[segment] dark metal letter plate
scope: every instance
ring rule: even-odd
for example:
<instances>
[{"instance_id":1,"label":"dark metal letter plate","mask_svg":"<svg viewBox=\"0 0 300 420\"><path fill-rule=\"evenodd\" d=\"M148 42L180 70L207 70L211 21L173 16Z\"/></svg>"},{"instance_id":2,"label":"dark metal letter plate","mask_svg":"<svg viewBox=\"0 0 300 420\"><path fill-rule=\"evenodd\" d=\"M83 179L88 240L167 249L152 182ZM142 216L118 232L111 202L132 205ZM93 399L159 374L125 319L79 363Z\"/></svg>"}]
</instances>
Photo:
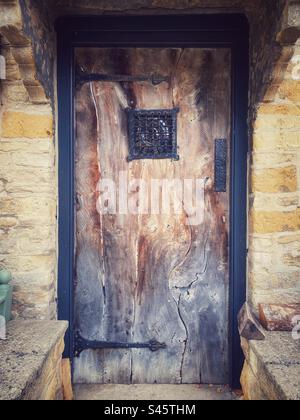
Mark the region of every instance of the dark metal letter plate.
<instances>
[{"instance_id":1,"label":"dark metal letter plate","mask_svg":"<svg viewBox=\"0 0 300 420\"><path fill-rule=\"evenodd\" d=\"M226 192L227 190L227 139L217 139L215 142L215 192Z\"/></svg>"}]
</instances>

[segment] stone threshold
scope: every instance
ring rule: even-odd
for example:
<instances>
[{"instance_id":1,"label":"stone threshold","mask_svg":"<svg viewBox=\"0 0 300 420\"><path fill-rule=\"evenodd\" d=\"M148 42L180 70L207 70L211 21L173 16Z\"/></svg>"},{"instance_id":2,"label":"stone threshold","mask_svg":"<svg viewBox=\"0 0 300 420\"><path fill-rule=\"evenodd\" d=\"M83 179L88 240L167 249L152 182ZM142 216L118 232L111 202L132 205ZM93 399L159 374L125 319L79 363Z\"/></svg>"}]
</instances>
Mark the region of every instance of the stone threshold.
<instances>
[{"instance_id":1,"label":"stone threshold","mask_svg":"<svg viewBox=\"0 0 300 420\"><path fill-rule=\"evenodd\" d=\"M9 323L7 327L7 341L0 341L0 400L58 400L63 399L61 368L62 355L64 348L64 336L68 326L68 322L52 321L31 321L17 320Z\"/></svg>"},{"instance_id":2,"label":"stone threshold","mask_svg":"<svg viewBox=\"0 0 300 420\"><path fill-rule=\"evenodd\" d=\"M294 340L290 332L267 332L265 341L249 341L242 339L242 345L246 360L241 380L245 397L248 400L300 400L300 340Z\"/></svg>"},{"instance_id":3,"label":"stone threshold","mask_svg":"<svg viewBox=\"0 0 300 420\"><path fill-rule=\"evenodd\" d=\"M162 385L158 384L138 385L119 385L115 384L97 385L81 385L79 384L74 386L75 400L80 401L145 401L205 401L217 400L226 401L237 400L239 397L226 386L188 385Z\"/></svg>"}]
</instances>

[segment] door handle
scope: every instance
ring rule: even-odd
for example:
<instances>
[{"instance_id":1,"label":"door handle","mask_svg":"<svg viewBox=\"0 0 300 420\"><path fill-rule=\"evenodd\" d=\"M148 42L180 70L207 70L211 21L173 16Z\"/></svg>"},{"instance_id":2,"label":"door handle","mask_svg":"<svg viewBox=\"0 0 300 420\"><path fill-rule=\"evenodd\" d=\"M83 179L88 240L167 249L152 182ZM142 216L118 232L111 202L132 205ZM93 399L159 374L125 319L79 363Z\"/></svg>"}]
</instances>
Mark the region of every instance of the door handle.
<instances>
[{"instance_id":1,"label":"door handle","mask_svg":"<svg viewBox=\"0 0 300 420\"><path fill-rule=\"evenodd\" d=\"M226 192L227 190L227 139L216 139L215 142L215 192Z\"/></svg>"}]
</instances>

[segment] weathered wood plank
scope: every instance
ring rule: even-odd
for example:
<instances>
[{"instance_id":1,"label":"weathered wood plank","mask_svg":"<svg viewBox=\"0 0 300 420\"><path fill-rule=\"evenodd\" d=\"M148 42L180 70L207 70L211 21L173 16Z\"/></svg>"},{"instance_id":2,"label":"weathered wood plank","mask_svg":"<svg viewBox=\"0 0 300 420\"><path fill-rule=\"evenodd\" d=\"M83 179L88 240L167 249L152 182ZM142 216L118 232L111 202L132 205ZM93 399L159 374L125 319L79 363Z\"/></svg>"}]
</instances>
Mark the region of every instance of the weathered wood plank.
<instances>
[{"instance_id":1,"label":"weathered wood plank","mask_svg":"<svg viewBox=\"0 0 300 420\"><path fill-rule=\"evenodd\" d=\"M139 341L148 334L167 344L167 350L152 354L146 354L135 349L133 353L133 382L138 383L148 382L153 383L181 383L181 362L185 344L186 331L178 312L178 308L168 281L169 274L184 257L188 250L189 244L189 233L180 217L172 214L160 214L158 215L141 215L137 218L139 223L138 234L138 266L136 314L134 329L134 335ZM146 69L166 75L172 79L172 74L181 50L162 49L158 51L149 49L150 50L133 50L131 58L132 68L132 74L142 73ZM156 109L165 108L170 109L174 107L172 84L164 83L155 87L149 84L133 83L136 100L136 109ZM141 168L141 178L145 181L171 179L175 176L176 163L169 160L150 160L137 163Z\"/></svg>"},{"instance_id":2,"label":"weathered wood plank","mask_svg":"<svg viewBox=\"0 0 300 420\"><path fill-rule=\"evenodd\" d=\"M295 325L293 320L296 316L300 316L300 304L293 304L289 305L285 304L280 305L278 304L259 304L259 314L260 320L265 329L269 331L292 331Z\"/></svg>"},{"instance_id":3,"label":"weathered wood plank","mask_svg":"<svg viewBox=\"0 0 300 420\"><path fill-rule=\"evenodd\" d=\"M122 124L125 115L116 94L114 85L110 83L100 84L94 83L85 86L76 94L81 98L84 110L84 116L81 120L77 107L77 153L76 166L77 188L81 196L82 206L77 213L77 220L84 225L84 230L77 229L77 262L76 313L79 329L83 337L90 340L125 342L132 340L132 325L134 316L135 258L135 237L130 233L135 231L135 219L129 220L123 216L99 214L97 210L97 185L101 178L105 178L117 181L119 171L126 169L127 139L123 134L126 124ZM131 353L119 350L100 350L95 352L85 351L75 365L75 380L100 383L116 382L121 383L131 383ZM114 60L102 60L100 50L87 57L89 63L104 65L104 71L114 72ZM123 228L129 225L133 230ZM76 103L78 108L80 102L77 98ZM122 60L116 60L121 66ZM93 116L93 124L89 121ZM121 124L115 124L119 120Z\"/></svg>"},{"instance_id":4,"label":"weathered wood plank","mask_svg":"<svg viewBox=\"0 0 300 420\"><path fill-rule=\"evenodd\" d=\"M204 223L199 226L190 226L191 243L189 251L184 260L173 272L172 281L177 297L180 312L187 329L187 339L182 368L182 382L187 383L226 383L228 379L228 317L229 313L228 292L228 212L229 206L227 194L214 192L214 138L230 137L230 53L226 50L200 50L189 49L183 51L178 67L175 85L175 100L181 110L179 117L179 141L181 158L178 177L206 179Z\"/></svg>"}]
</instances>

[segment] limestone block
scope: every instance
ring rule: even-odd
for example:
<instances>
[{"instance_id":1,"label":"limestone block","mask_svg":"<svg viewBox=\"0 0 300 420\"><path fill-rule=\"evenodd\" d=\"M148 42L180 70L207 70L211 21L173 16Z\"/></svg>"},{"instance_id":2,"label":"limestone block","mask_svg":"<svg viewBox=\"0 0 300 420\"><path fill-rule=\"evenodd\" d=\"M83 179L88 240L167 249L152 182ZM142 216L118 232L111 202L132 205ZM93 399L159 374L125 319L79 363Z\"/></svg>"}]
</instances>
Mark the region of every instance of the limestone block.
<instances>
[{"instance_id":1,"label":"limestone block","mask_svg":"<svg viewBox=\"0 0 300 420\"><path fill-rule=\"evenodd\" d=\"M0 229L4 230L12 228L18 225L18 219L15 217L0 216Z\"/></svg>"},{"instance_id":2,"label":"limestone block","mask_svg":"<svg viewBox=\"0 0 300 420\"><path fill-rule=\"evenodd\" d=\"M24 279L22 283L31 283L32 287L34 284L35 278L39 278L37 281L39 285L46 285L53 281L52 275L49 276L54 269L55 271L56 259L56 252L43 255L28 255L30 256L23 255L17 256L13 254L0 254L0 264L6 267L12 272L16 273L17 272L20 277L14 274L14 281L16 285ZM29 280L31 276L32 280Z\"/></svg>"},{"instance_id":3,"label":"limestone block","mask_svg":"<svg viewBox=\"0 0 300 420\"><path fill-rule=\"evenodd\" d=\"M3 98L10 103L26 103L28 100L28 94L22 82L21 81L12 83L8 80L3 83ZM11 73L10 77L16 79L17 77L16 75Z\"/></svg>"},{"instance_id":4,"label":"limestone block","mask_svg":"<svg viewBox=\"0 0 300 420\"><path fill-rule=\"evenodd\" d=\"M300 53L299 49L295 48L295 52L294 55L290 61L287 68L285 72L285 79L290 80L300 80Z\"/></svg>"},{"instance_id":5,"label":"limestone block","mask_svg":"<svg viewBox=\"0 0 300 420\"><path fill-rule=\"evenodd\" d=\"M271 304L281 304L283 301L287 304L295 304L299 303L300 296L300 292L299 288L289 288L281 289L283 288L273 289L261 289L255 288L257 289L249 289L248 293L249 301L252 307L258 312L258 308L260 303Z\"/></svg>"},{"instance_id":6,"label":"limestone block","mask_svg":"<svg viewBox=\"0 0 300 420\"><path fill-rule=\"evenodd\" d=\"M272 265L273 256L271 252L254 252L251 250L250 258L249 262L249 266L251 270L255 270L257 271L259 270L263 272L268 270ZM268 251L268 249L265 250Z\"/></svg>"},{"instance_id":7,"label":"limestone block","mask_svg":"<svg viewBox=\"0 0 300 420\"><path fill-rule=\"evenodd\" d=\"M273 272L265 270L266 271L261 270L261 267L257 266L254 266L252 271L249 272L248 279L248 285L250 290L279 290L281 289L284 294L284 291L289 289L294 290L300 289L300 275L299 271L287 272L283 266L282 272ZM270 271L272 268L270 266Z\"/></svg>"},{"instance_id":8,"label":"limestone block","mask_svg":"<svg viewBox=\"0 0 300 420\"><path fill-rule=\"evenodd\" d=\"M10 153L19 152L26 152L31 153L36 155L51 154L55 151L53 140L52 138L46 139L34 139L34 141L25 138L19 139L20 138L12 139L4 139L2 138L0 142L0 152Z\"/></svg>"},{"instance_id":9,"label":"limestone block","mask_svg":"<svg viewBox=\"0 0 300 420\"><path fill-rule=\"evenodd\" d=\"M33 64L34 62L34 58L33 51L30 45L27 47L13 47L12 46L11 51L16 61L19 65L22 64Z\"/></svg>"},{"instance_id":10,"label":"limestone block","mask_svg":"<svg viewBox=\"0 0 300 420\"><path fill-rule=\"evenodd\" d=\"M17 6L17 5L16 1L12 0L12 1L3 2L5 7L1 7L0 10L0 16L1 26L9 26L13 25L21 29L21 19L20 10Z\"/></svg>"},{"instance_id":11,"label":"limestone block","mask_svg":"<svg viewBox=\"0 0 300 420\"><path fill-rule=\"evenodd\" d=\"M61 369L61 365L62 355L64 348L64 341L61 339L54 347L51 352L47 359L45 364L37 380L32 388L26 395L24 400L47 401L59 400L63 400L62 384Z\"/></svg>"},{"instance_id":12,"label":"limestone block","mask_svg":"<svg viewBox=\"0 0 300 420\"><path fill-rule=\"evenodd\" d=\"M297 130L293 131L283 131L281 134L281 140L282 148L287 149L285 150L299 149L300 145L300 132L298 128Z\"/></svg>"},{"instance_id":13,"label":"limestone block","mask_svg":"<svg viewBox=\"0 0 300 420\"><path fill-rule=\"evenodd\" d=\"M56 288L57 284L56 267L57 263L55 250L52 253L44 255L22 255L18 256L14 254L5 254L0 255L0 265L6 267L14 273L13 283L14 287L13 314L15 318L21 316L25 318L50 319L55 319L56 315Z\"/></svg>"},{"instance_id":14,"label":"limestone block","mask_svg":"<svg viewBox=\"0 0 300 420\"><path fill-rule=\"evenodd\" d=\"M274 102L276 103L264 103L259 106L258 110L258 114L261 115L289 115L300 116L300 111L299 107L295 104L291 103L278 103Z\"/></svg>"},{"instance_id":15,"label":"limestone block","mask_svg":"<svg viewBox=\"0 0 300 420\"><path fill-rule=\"evenodd\" d=\"M293 192L297 191L297 170L296 166L289 166L287 167L270 169L260 170L254 170L252 177L252 192L264 192L268 193L283 192Z\"/></svg>"},{"instance_id":16,"label":"limestone block","mask_svg":"<svg viewBox=\"0 0 300 420\"><path fill-rule=\"evenodd\" d=\"M19 196L26 197L30 194L36 194L38 195L45 194L45 196L55 197L56 189L56 177L53 169L45 168L36 168L12 166L10 171L7 171L4 166L0 166L0 177L5 184L6 192L15 196Z\"/></svg>"},{"instance_id":17,"label":"limestone block","mask_svg":"<svg viewBox=\"0 0 300 420\"><path fill-rule=\"evenodd\" d=\"M293 271L289 272L284 268L284 271L277 273L276 274L276 279L274 283L274 284L275 289L279 289L286 290L284 289L296 290L300 290L300 271L298 270Z\"/></svg>"},{"instance_id":18,"label":"limestone block","mask_svg":"<svg viewBox=\"0 0 300 420\"><path fill-rule=\"evenodd\" d=\"M300 102L300 85L298 80L285 80L281 85L278 93L280 98L290 100L294 102Z\"/></svg>"},{"instance_id":19,"label":"limestone block","mask_svg":"<svg viewBox=\"0 0 300 420\"><path fill-rule=\"evenodd\" d=\"M276 236L276 240L279 245L282 249L283 250L299 250L300 242L300 233L299 231L297 232L293 232L281 233L273 236Z\"/></svg>"},{"instance_id":20,"label":"limestone block","mask_svg":"<svg viewBox=\"0 0 300 420\"><path fill-rule=\"evenodd\" d=\"M282 232L296 231L300 230L300 208L292 212L281 212L251 211L251 231L254 233L260 233L265 234L269 233Z\"/></svg>"},{"instance_id":21,"label":"limestone block","mask_svg":"<svg viewBox=\"0 0 300 420\"><path fill-rule=\"evenodd\" d=\"M55 301L55 290L53 284L52 288L46 287L36 287L34 289L27 287L14 287L13 304L13 313L15 317L20 316L27 319L48 319L50 312L49 306Z\"/></svg>"},{"instance_id":22,"label":"limestone block","mask_svg":"<svg viewBox=\"0 0 300 420\"><path fill-rule=\"evenodd\" d=\"M253 169L271 169L284 166L288 166L292 164L297 165L297 153L295 152L282 151L278 152L271 151L269 152L253 152L252 157L252 165Z\"/></svg>"},{"instance_id":23,"label":"limestone block","mask_svg":"<svg viewBox=\"0 0 300 420\"><path fill-rule=\"evenodd\" d=\"M264 128L254 133L253 138L253 150L256 152L265 152L270 151L274 152L275 150L280 151L287 152L291 152L300 148L300 133L299 128L295 128L291 130L285 130L278 128Z\"/></svg>"},{"instance_id":24,"label":"limestone block","mask_svg":"<svg viewBox=\"0 0 300 420\"><path fill-rule=\"evenodd\" d=\"M56 201L47 197L31 195L30 196L22 198L10 196L0 199L0 214L3 215L9 214L14 216L10 222L12 227L18 224L35 226L40 225L45 225L49 223L56 224ZM0 230L2 225L0 217Z\"/></svg>"},{"instance_id":25,"label":"limestone block","mask_svg":"<svg viewBox=\"0 0 300 420\"><path fill-rule=\"evenodd\" d=\"M255 401L266 400L268 399L261 389L258 380L252 371L251 368L247 362L245 362L241 378L241 383L245 400L253 400Z\"/></svg>"},{"instance_id":26,"label":"limestone block","mask_svg":"<svg viewBox=\"0 0 300 420\"><path fill-rule=\"evenodd\" d=\"M262 193L256 192L251 195L251 208L258 211L276 211L280 212L285 211L296 211L299 205L300 201L298 192L292 193Z\"/></svg>"},{"instance_id":27,"label":"limestone block","mask_svg":"<svg viewBox=\"0 0 300 420\"><path fill-rule=\"evenodd\" d=\"M3 113L2 128L2 136L5 138L40 138L47 138L53 136L53 120L52 116L46 115L40 115L28 114L20 112L15 112L7 111Z\"/></svg>"},{"instance_id":28,"label":"limestone block","mask_svg":"<svg viewBox=\"0 0 300 420\"><path fill-rule=\"evenodd\" d=\"M69 359L63 359L61 365L61 369L62 387L63 399L67 401L72 401L74 398L71 379L71 363Z\"/></svg>"},{"instance_id":29,"label":"limestone block","mask_svg":"<svg viewBox=\"0 0 300 420\"><path fill-rule=\"evenodd\" d=\"M21 150L11 153L11 159L14 165L23 167L38 168L47 168L51 169L54 168L54 153L53 149L47 153L43 153L43 154L38 151L32 153L28 150Z\"/></svg>"},{"instance_id":30,"label":"limestone block","mask_svg":"<svg viewBox=\"0 0 300 420\"><path fill-rule=\"evenodd\" d=\"M272 130L277 129L300 129L300 116L296 115L259 115L254 124L255 131L263 130L268 129ZM297 84L299 85L299 81Z\"/></svg>"},{"instance_id":31,"label":"limestone block","mask_svg":"<svg viewBox=\"0 0 300 420\"><path fill-rule=\"evenodd\" d=\"M54 252L56 248L56 226L51 226L43 225L45 226L19 227L19 229L12 229L9 233L0 230L0 254L13 253L17 255L43 255L50 252Z\"/></svg>"},{"instance_id":32,"label":"limestone block","mask_svg":"<svg viewBox=\"0 0 300 420\"><path fill-rule=\"evenodd\" d=\"M253 137L253 149L255 152L270 151L274 152L274 150L279 149L282 147L282 134L279 129L272 129L266 128L264 127L259 130L254 132ZM299 137L299 146L300 144L300 135Z\"/></svg>"},{"instance_id":33,"label":"limestone block","mask_svg":"<svg viewBox=\"0 0 300 420\"><path fill-rule=\"evenodd\" d=\"M49 103L49 99L46 98L44 89L41 85L37 86L36 85L32 85L32 81L28 81L30 82L24 82L24 84L29 95L31 102L37 104L42 104Z\"/></svg>"},{"instance_id":34,"label":"limestone block","mask_svg":"<svg viewBox=\"0 0 300 420\"><path fill-rule=\"evenodd\" d=\"M273 237L270 237L270 235L250 235L250 239L249 237L250 243L251 253L257 253L270 254L272 253L272 249L274 246L274 241Z\"/></svg>"},{"instance_id":35,"label":"limestone block","mask_svg":"<svg viewBox=\"0 0 300 420\"><path fill-rule=\"evenodd\" d=\"M291 253L284 255L283 260L283 261L287 266L291 267L295 267L300 268L300 250L297 252Z\"/></svg>"},{"instance_id":36,"label":"limestone block","mask_svg":"<svg viewBox=\"0 0 300 420\"><path fill-rule=\"evenodd\" d=\"M298 195L292 195L286 196L286 195L284 196L277 196L276 199L277 204L282 207L290 207L299 206L299 199Z\"/></svg>"}]
</instances>

